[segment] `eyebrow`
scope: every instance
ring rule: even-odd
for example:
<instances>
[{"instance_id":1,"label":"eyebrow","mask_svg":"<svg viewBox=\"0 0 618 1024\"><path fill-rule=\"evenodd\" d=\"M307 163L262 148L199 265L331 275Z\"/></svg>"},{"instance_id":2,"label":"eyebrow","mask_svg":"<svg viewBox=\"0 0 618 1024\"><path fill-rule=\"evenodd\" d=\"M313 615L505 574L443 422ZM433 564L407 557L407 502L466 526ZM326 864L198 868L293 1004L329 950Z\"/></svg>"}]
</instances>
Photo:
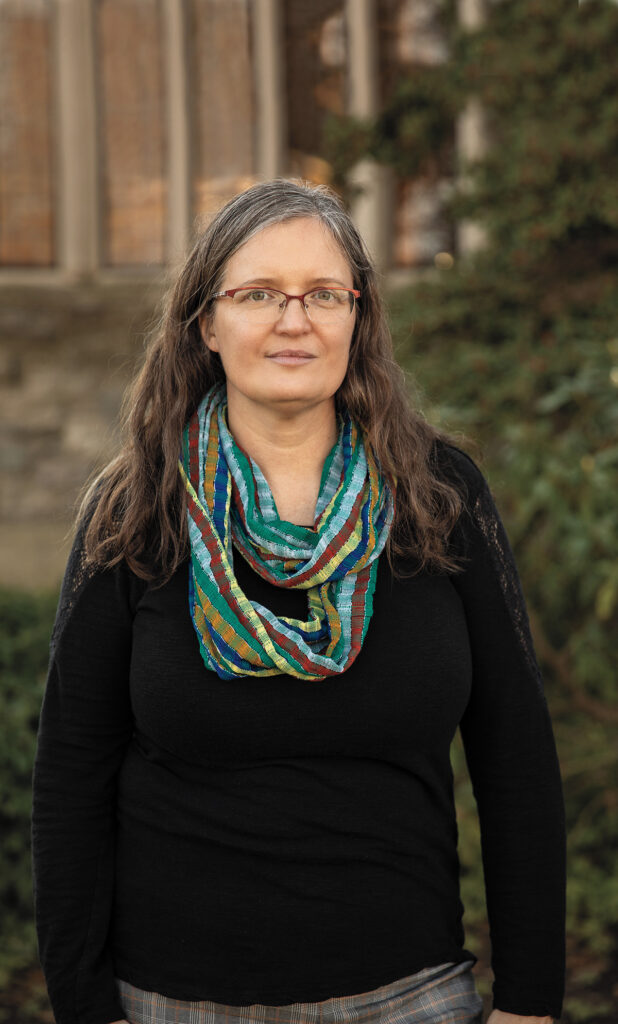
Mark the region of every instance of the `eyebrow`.
<instances>
[{"instance_id":1,"label":"eyebrow","mask_svg":"<svg viewBox=\"0 0 618 1024\"><path fill-rule=\"evenodd\" d=\"M254 284L257 285L269 285L278 290L276 282L280 279L271 277L264 276L262 277L253 277L235 287L243 287ZM317 286L330 283L335 284L347 289L348 285L336 278L335 277L317 277L310 280L310 287Z\"/></svg>"}]
</instances>

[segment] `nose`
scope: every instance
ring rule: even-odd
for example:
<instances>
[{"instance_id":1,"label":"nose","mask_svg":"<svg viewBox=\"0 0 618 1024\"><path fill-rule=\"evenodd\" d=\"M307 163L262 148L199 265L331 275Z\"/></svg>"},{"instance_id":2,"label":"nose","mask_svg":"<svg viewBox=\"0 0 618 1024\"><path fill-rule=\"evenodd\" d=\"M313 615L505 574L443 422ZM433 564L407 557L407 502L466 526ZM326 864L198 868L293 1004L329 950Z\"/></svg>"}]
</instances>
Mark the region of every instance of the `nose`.
<instances>
[{"instance_id":1,"label":"nose","mask_svg":"<svg viewBox=\"0 0 618 1024\"><path fill-rule=\"evenodd\" d=\"M300 299L292 299L287 302L286 306L276 323L277 329L287 332L300 333L304 333L311 330L311 323L304 305Z\"/></svg>"}]
</instances>

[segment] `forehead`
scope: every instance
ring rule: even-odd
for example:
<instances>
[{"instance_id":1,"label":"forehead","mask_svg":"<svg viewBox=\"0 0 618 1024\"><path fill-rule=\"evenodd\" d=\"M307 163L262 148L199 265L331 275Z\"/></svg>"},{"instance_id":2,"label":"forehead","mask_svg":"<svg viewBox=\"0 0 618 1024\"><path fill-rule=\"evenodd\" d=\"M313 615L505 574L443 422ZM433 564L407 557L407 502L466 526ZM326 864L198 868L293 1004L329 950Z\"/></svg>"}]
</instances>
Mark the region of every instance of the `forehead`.
<instances>
[{"instance_id":1,"label":"forehead","mask_svg":"<svg viewBox=\"0 0 618 1024\"><path fill-rule=\"evenodd\" d=\"M342 280L351 287L353 282L351 269L347 258L329 230L320 220L306 217L286 221L263 228L250 238L230 257L225 270L226 281L232 277L244 280L251 278L269 280L288 278L308 280L323 279L330 276Z\"/></svg>"}]
</instances>

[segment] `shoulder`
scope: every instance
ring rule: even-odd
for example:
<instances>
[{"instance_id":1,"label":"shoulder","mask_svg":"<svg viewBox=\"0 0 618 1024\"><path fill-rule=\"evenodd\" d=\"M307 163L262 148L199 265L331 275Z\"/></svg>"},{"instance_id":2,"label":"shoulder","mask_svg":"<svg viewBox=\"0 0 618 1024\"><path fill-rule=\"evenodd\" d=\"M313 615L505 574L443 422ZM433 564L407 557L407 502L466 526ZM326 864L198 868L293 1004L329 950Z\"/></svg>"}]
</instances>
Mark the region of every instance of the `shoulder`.
<instances>
[{"instance_id":1,"label":"shoulder","mask_svg":"<svg viewBox=\"0 0 618 1024\"><path fill-rule=\"evenodd\" d=\"M434 444L434 471L437 477L455 489L460 497L461 503L457 516L448 539L448 544L456 559L460 560L462 568L485 551L489 538L494 535L499 517L487 480L474 459L466 452L450 441L440 438Z\"/></svg>"},{"instance_id":2,"label":"shoulder","mask_svg":"<svg viewBox=\"0 0 618 1024\"><path fill-rule=\"evenodd\" d=\"M452 443L439 438L435 442L433 452L434 470L438 476L456 488L461 495L465 506L471 508L479 494L487 488L487 482L479 467L470 455Z\"/></svg>"},{"instance_id":3,"label":"shoulder","mask_svg":"<svg viewBox=\"0 0 618 1024\"><path fill-rule=\"evenodd\" d=\"M61 587L51 642L52 649L56 646L70 623L77 631L88 618L98 617L102 621L117 616L131 618L146 587L146 582L136 576L123 558L111 565L101 565L88 554L86 539L86 533L97 507L100 494L96 491L86 496L77 517L73 541Z\"/></svg>"}]
</instances>

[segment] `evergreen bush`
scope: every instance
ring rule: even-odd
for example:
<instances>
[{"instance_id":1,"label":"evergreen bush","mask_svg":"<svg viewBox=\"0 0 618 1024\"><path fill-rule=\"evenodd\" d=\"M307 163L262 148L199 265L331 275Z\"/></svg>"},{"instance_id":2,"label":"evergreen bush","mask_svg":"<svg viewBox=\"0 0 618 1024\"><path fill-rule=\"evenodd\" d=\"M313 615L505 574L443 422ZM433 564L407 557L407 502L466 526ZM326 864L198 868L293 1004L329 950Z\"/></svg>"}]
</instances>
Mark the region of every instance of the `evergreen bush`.
<instances>
[{"instance_id":1,"label":"evergreen bush","mask_svg":"<svg viewBox=\"0 0 618 1024\"><path fill-rule=\"evenodd\" d=\"M38 722L48 659L48 646L57 598L56 594L33 594L0 588L0 700L2 711L0 718L0 907L0 993L0 1021L43 1020L47 1005L40 977L34 972L26 985L20 984L19 995L16 990L16 979L37 966L37 953L33 916L30 847L31 785Z\"/></svg>"}]
</instances>

